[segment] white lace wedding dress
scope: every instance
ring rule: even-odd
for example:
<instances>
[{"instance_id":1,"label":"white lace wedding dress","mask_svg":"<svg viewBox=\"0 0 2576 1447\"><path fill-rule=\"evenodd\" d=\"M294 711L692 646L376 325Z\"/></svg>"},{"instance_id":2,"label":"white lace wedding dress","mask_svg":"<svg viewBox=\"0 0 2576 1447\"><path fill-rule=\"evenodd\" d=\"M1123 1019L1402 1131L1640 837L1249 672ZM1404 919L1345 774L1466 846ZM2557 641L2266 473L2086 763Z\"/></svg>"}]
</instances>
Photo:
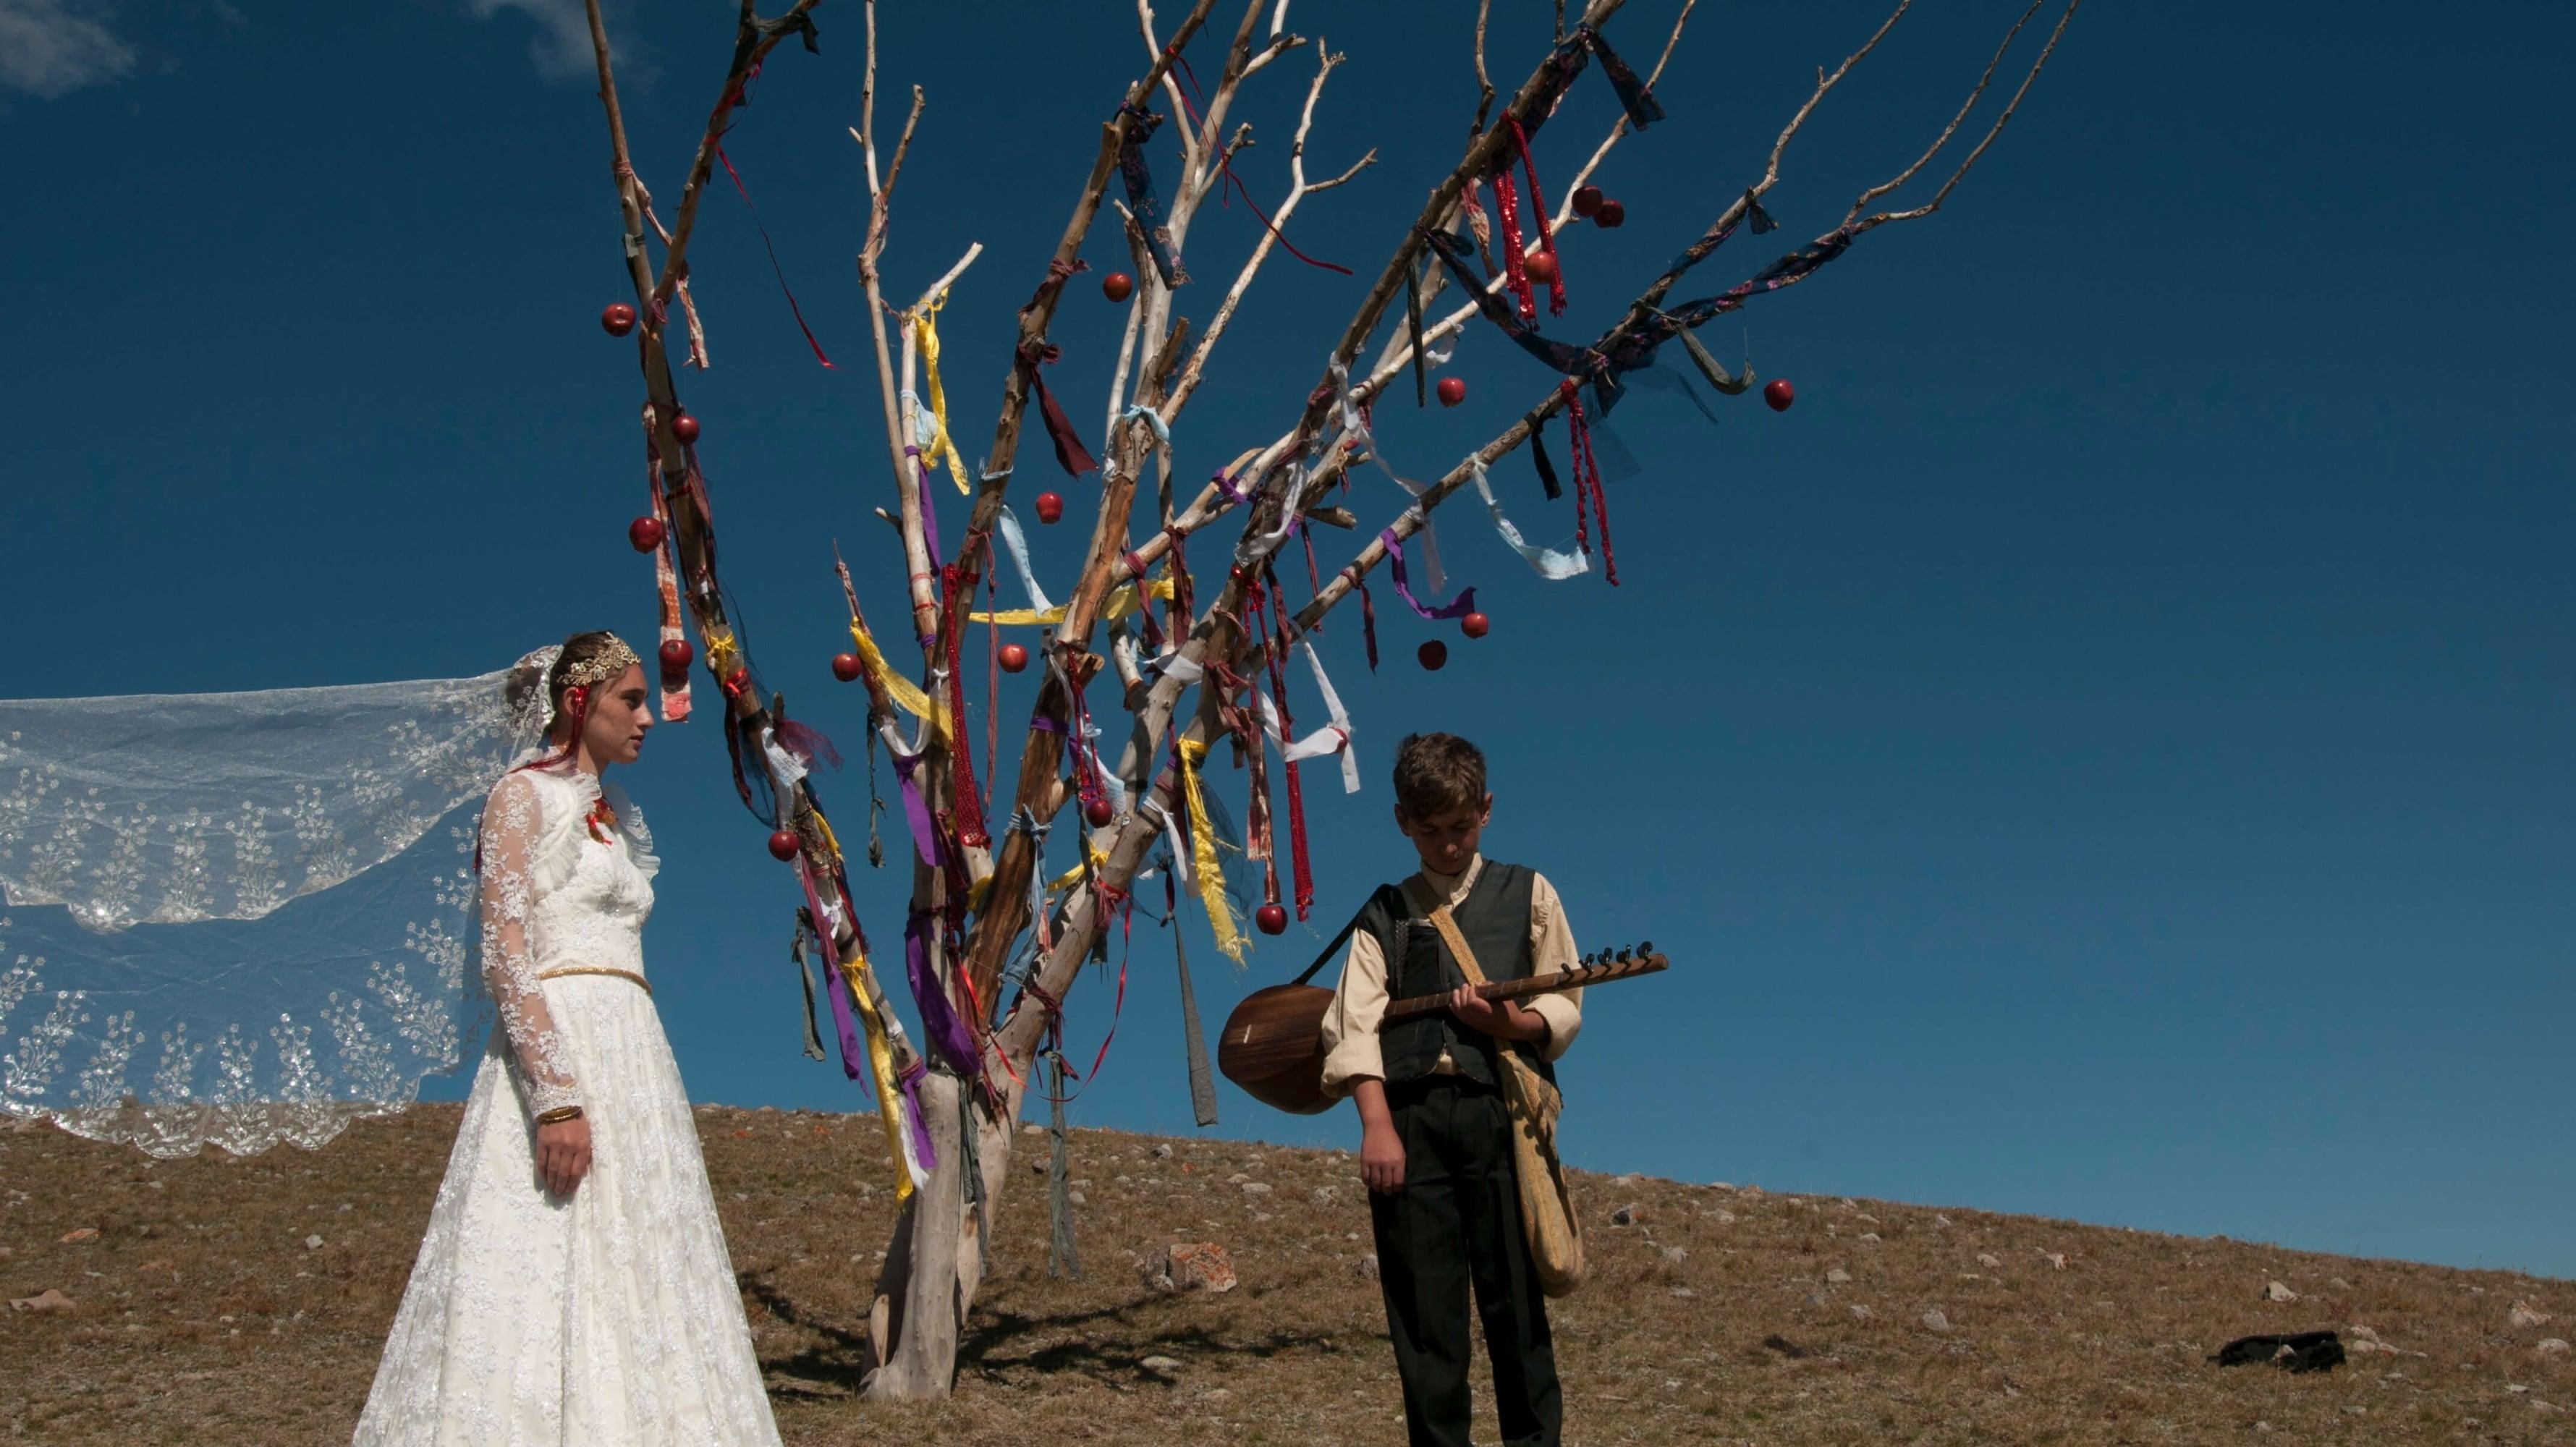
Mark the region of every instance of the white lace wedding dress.
<instances>
[{"instance_id":1,"label":"white lace wedding dress","mask_svg":"<svg viewBox=\"0 0 2576 1447\"><path fill-rule=\"evenodd\" d=\"M477 1075L433 1213L354 1440L358 1444L549 1444L741 1447L778 1441L680 1076L643 977L639 934L652 905L655 861L639 816L613 785L604 796L614 823L595 814L603 793L595 777L569 770L512 772L493 789L484 816L481 894L485 971L501 1020ZM532 1119L537 1113L565 1104L582 1105L595 1152L589 1172L570 1197L550 1197L536 1177Z\"/></svg>"}]
</instances>

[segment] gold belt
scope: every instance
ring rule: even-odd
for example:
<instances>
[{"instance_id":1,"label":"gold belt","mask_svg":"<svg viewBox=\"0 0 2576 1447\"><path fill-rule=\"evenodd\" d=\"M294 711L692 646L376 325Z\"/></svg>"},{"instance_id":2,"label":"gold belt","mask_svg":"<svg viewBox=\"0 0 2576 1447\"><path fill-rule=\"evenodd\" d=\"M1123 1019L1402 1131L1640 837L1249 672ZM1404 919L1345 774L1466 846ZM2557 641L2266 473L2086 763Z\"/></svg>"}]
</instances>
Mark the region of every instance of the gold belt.
<instances>
[{"instance_id":1,"label":"gold belt","mask_svg":"<svg viewBox=\"0 0 2576 1447\"><path fill-rule=\"evenodd\" d=\"M649 995L653 992L650 983L640 974L627 970L608 967L594 967L576 966L555 968L539 972L538 978L542 980L570 976L609 976L626 980L643 989Z\"/></svg>"}]
</instances>

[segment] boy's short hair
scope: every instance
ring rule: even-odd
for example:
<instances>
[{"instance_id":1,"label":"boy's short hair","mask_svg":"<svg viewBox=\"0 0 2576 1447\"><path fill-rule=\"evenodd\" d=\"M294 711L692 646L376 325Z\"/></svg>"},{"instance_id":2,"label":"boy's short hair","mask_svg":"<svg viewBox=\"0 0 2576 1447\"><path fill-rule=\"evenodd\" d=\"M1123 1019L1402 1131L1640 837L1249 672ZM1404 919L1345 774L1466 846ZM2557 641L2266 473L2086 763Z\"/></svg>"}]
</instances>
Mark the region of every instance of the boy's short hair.
<instances>
[{"instance_id":1,"label":"boy's short hair","mask_svg":"<svg viewBox=\"0 0 2576 1447\"><path fill-rule=\"evenodd\" d=\"M1392 779L1398 808L1411 818L1427 819L1452 810L1481 805L1487 796L1486 769L1483 753L1468 740L1446 733L1408 734L1399 744Z\"/></svg>"}]
</instances>

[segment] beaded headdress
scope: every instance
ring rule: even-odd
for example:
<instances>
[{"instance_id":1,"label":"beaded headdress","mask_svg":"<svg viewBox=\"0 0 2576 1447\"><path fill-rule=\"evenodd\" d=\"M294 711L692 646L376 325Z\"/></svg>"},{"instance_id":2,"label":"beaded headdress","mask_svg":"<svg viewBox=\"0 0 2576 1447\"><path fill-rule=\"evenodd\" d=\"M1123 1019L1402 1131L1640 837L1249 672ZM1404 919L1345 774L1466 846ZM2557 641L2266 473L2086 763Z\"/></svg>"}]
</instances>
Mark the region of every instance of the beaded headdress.
<instances>
[{"instance_id":1,"label":"beaded headdress","mask_svg":"<svg viewBox=\"0 0 2576 1447\"><path fill-rule=\"evenodd\" d=\"M550 736L558 717L555 701L558 688L592 687L617 677L629 667L640 665L640 659L623 640L610 633L606 647L593 657L571 666L560 679L552 679L553 667L562 654L562 645L546 645L522 657L511 671L532 670L540 680L553 680L529 692L514 714L514 731L524 740L534 742Z\"/></svg>"}]
</instances>

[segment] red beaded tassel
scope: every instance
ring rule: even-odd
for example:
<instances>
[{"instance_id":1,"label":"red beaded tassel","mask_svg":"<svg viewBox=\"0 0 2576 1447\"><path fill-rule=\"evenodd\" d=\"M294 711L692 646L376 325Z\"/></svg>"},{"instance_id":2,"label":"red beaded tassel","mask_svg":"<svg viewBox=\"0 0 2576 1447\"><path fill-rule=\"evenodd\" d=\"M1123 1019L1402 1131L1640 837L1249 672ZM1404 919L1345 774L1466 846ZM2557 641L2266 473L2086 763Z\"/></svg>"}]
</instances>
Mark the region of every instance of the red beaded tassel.
<instances>
[{"instance_id":1,"label":"red beaded tassel","mask_svg":"<svg viewBox=\"0 0 2576 1447\"><path fill-rule=\"evenodd\" d=\"M1516 114L1507 115L1525 170L1529 197L1542 250L1557 266L1549 277L1550 309L1552 315L1562 315L1566 305L1566 293L1551 220L1541 189L1539 177L1529 145L1527 134ZM1523 314L1525 320L1534 315L1525 300ZM1515 237L1513 247L1516 254L1520 245Z\"/></svg>"},{"instance_id":2,"label":"red beaded tassel","mask_svg":"<svg viewBox=\"0 0 2576 1447\"><path fill-rule=\"evenodd\" d=\"M1493 173L1490 181L1495 193L1495 212L1501 231L1501 252L1507 288L1514 297L1519 316L1525 321L1535 320L1536 312L1533 291L1524 266L1522 232L1520 227L1518 202L1511 174L1507 166Z\"/></svg>"},{"instance_id":3,"label":"red beaded tassel","mask_svg":"<svg viewBox=\"0 0 2576 1447\"><path fill-rule=\"evenodd\" d=\"M1606 508L1606 495L1592 448L1589 430L1577 383L1571 378L1560 381L1560 390L1566 401L1571 466L1575 476L1578 549L1589 551L1583 508L1587 492L1598 521L1606 580L1615 587L1618 582Z\"/></svg>"},{"instance_id":4,"label":"red beaded tassel","mask_svg":"<svg viewBox=\"0 0 2576 1447\"><path fill-rule=\"evenodd\" d=\"M962 672L961 626L946 629L944 639L948 724L955 803L953 822L959 844L970 848L988 845L966 714ZM953 602L962 585L959 565L955 561L941 566L942 616L953 616Z\"/></svg>"},{"instance_id":5,"label":"red beaded tassel","mask_svg":"<svg viewBox=\"0 0 2576 1447\"><path fill-rule=\"evenodd\" d=\"M1314 890L1306 835L1299 762L1284 758L1286 744L1296 737L1285 686L1285 658L1289 645L1286 614L1274 568L1269 569L1269 586L1274 608L1269 667L1282 744L1288 806L1293 895L1296 917L1304 921L1310 913Z\"/></svg>"}]
</instances>

